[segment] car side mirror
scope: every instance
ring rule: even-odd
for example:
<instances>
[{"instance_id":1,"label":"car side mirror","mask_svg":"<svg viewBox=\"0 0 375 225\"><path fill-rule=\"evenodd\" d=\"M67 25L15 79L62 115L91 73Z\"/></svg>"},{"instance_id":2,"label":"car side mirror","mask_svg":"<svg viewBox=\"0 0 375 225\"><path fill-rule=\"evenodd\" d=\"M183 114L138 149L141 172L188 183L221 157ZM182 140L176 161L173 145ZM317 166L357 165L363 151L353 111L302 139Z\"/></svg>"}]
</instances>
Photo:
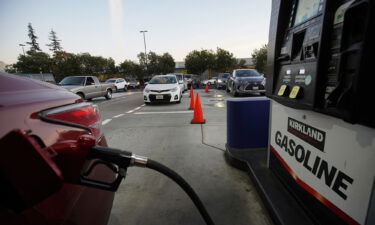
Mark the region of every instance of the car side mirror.
<instances>
[{"instance_id":1,"label":"car side mirror","mask_svg":"<svg viewBox=\"0 0 375 225\"><path fill-rule=\"evenodd\" d=\"M24 132L20 130L14 130L9 133L0 139L1 152L0 163L0 181L1 185L0 194L0 206L17 213L25 210L41 202L59 190L63 184L63 179L62 174L58 167L52 159L53 153L41 148L35 139Z\"/></svg>"},{"instance_id":2,"label":"car side mirror","mask_svg":"<svg viewBox=\"0 0 375 225\"><path fill-rule=\"evenodd\" d=\"M180 81L177 83L182 84L184 83L183 80L178 80Z\"/></svg>"}]
</instances>

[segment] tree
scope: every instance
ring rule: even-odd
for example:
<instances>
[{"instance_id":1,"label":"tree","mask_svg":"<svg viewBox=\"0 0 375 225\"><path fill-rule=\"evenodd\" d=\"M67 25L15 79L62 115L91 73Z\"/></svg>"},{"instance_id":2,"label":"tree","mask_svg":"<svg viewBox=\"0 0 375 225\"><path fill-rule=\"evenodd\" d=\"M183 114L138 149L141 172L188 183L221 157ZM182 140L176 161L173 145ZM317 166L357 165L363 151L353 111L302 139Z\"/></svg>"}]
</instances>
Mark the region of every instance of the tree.
<instances>
[{"instance_id":1,"label":"tree","mask_svg":"<svg viewBox=\"0 0 375 225\"><path fill-rule=\"evenodd\" d=\"M185 57L185 66L189 74L190 73L197 74L201 74L206 70L215 68L215 54L210 50L205 50L197 51L199 50L195 50L191 52Z\"/></svg>"},{"instance_id":2,"label":"tree","mask_svg":"<svg viewBox=\"0 0 375 225\"><path fill-rule=\"evenodd\" d=\"M19 55L17 63L13 64L13 67L17 72L22 73L39 73L41 72L46 73L51 72L51 59L49 55L47 53L30 50L31 51L28 51L26 55Z\"/></svg>"},{"instance_id":3,"label":"tree","mask_svg":"<svg viewBox=\"0 0 375 225\"><path fill-rule=\"evenodd\" d=\"M232 70L236 67L237 63L237 61L233 54L226 50L219 48L217 48L216 55L215 69L221 72L227 72Z\"/></svg>"},{"instance_id":4,"label":"tree","mask_svg":"<svg viewBox=\"0 0 375 225\"><path fill-rule=\"evenodd\" d=\"M150 51L147 55L147 69L145 69L146 73L149 75L163 74L170 73L174 72L175 66L175 62L172 56L168 53L164 53L163 55L159 55L154 52ZM145 59L145 54L141 52L141 53L138 54L139 63L142 68L146 68Z\"/></svg>"},{"instance_id":5,"label":"tree","mask_svg":"<svg viewBox=\"0 0 375 225\"><path fill-rule=\"evenodd\" d=\"M255 67L260 73L264 73L265 72L265 68L267 63L267 45L263 45L260 49L255 49L252 54L253 62L254 60Z\"/></svg>"},{"instance_id":6,"label":"tree","mask_svg":"<svg viewBox=\"0 0 375 225\"><path fill-rule=\"evenodd\" d=\"M175 69L175 62L172 56L168 53L164 53L163 55L159 56L159 63L160 73L163 74L173 73Z\"/></svg>"},{"instance_id":7,"label":"tree","mask_svg":"<svg viewBox=\"0 0 375 225\"><path fill-rule=\"evenodd\" d=\"M51 48L48 49L55 54L56 54L57 51L62 51L61 42L62 41L58 39L56 33L53 29L51 29L49 39L51 42L52 43L45 45Z\"/></svg>"},{"instance_id":8,"label":"tree","mask_svg":"<svg viewBox=\"0 0 375 225\"><path fill-rule=\"evenodd\" d=\"M124 76L135 76L139 79L141 79L144 77L145 73L145 71L141 65L137 64L132 61L128 60L125 60L124 62L120 64L120 68Z\"/></svg>"},{"instance_id":9,"label":"tree","mask_svg":"<svg viewBox=\"0 0 375 225\"><path fill-rule=\"evenodd\" d=\"M41 50L37 41L38 37L35 34L35 32L30 22L28 25L28 37L30 38L30 42L26 42L27 44L31 46L30 49L32 51L41 51Z\"/></svg>"},{"instance_id":10,"label":"tree","mask_svg":"<svg viewBox=\"0 0 375 225\"><path fill-rule=\"evenodd\" d=\"M246 60L242 59L241 58L238 62L236 67L239 68L246 68L245 63L246 65Z\"/></svg>"}]
</instances>

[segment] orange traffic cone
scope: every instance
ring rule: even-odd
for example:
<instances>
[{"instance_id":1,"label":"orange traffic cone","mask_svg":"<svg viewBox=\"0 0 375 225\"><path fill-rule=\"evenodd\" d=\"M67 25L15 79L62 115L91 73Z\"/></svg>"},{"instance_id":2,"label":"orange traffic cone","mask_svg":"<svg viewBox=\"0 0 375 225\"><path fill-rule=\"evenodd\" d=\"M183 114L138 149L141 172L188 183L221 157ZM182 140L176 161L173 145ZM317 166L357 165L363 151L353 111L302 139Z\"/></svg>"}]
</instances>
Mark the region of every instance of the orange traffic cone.
<instances>
[{"instance_id":1,"label":"orange traffic cone","mask_svg":"<svg viewBox=\"0 0 375 225\"><path fill-rule=\"evenodd\" d=\"M209 89L208 84L206 84L205 91L207 94L209 91Z\"/></svg>"},{"instance_id":2,"label":"orange traffic cone","mask_svg":"<svg viewBox=\"0 0 375 225\"><path fill-rule=\"evenodd\" d=\"M191 124L204 124L206 122L204 118L203 117L203 113L200 101L200 99L199 92L196 97L196 99L194 111L194 116L191 122Z\"/></svg>"},{"instance_id":3,"label":"orange traffic cone","mask_svg":"<svg viewBox=\"0 0 375 225\"><path fill-rule=\"evenodd\" d=\"M194 92L192 87L191 85L190 92L190 98L194 98Z\"/></svg>"},{"instance_id":4,"label":"orange traffic cone","mask_svg":"<svg viewBox=\"0 0 375 225\"><path fill-rule=\"evenodd\" d=\"M190 105L189 110L194 110L195 108L195 103L194 92L192 88L190 91Z\"/></svg>"}]
</instances>

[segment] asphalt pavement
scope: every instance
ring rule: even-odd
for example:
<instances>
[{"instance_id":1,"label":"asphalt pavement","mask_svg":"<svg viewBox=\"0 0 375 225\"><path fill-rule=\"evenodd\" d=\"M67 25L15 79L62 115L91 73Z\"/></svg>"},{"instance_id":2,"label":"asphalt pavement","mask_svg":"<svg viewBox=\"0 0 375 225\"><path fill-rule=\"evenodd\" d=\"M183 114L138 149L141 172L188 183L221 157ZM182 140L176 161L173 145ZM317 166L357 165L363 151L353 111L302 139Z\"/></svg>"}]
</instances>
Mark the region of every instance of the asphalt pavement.
<instances>
[{"instance_id":1,"label":"asphalt pavement","mask_svg":"<svg viewBox=\"0 0 375 225\"><path fill-rule=\"evenodd\" d=\"M239 225L246 224L273 224L260 199L255 187L246 173L230 166L225 162L224 155L226 136L226 107L225 100L229 97L225 91L213 90L205 94L203 90L196 90L201 96L202 106L206 124L190 124L193 114L188 108L190 99L186 91L181 104L144 105L142 91L133 90L128 92L114 94L113 99L108 101L100 98L93 100L94 104L98 105L101 111L103 129L109 146L126 150L158 161L173 169L188 181L203 201L216 224L220 225L229 224ZM191 201L183 191L172 180L146 168L133 167L128 169L127 177L117 192L108 225L164 224L197 225L205 224Z\"/></svg>"}]
</instances>

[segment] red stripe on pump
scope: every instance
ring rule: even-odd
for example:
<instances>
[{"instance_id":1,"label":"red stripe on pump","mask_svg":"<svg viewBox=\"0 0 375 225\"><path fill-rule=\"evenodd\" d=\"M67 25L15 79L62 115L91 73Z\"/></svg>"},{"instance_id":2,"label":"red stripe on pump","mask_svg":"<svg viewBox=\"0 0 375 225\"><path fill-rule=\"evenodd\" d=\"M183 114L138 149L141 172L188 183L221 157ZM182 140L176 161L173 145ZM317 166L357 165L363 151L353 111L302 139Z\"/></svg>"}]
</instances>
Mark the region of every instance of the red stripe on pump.
<instances>
[{"instance_id":1,"label":"red stripe on pump","mask_svg":"<svg viewBox=\"0 0 375 225\"><path fill-rule=\"evenodd\" d=\"M271 150L276 156L280 161L289 173L296 181L299 185L307 191L322 203L328 208L331 210L338 216L348 224L353 225L359 225L359 223L352 218L347 214L340 209L327 199L299 178L289 166L278 153L273 146L269 145Z\"/></svg>"}]
</instances>

